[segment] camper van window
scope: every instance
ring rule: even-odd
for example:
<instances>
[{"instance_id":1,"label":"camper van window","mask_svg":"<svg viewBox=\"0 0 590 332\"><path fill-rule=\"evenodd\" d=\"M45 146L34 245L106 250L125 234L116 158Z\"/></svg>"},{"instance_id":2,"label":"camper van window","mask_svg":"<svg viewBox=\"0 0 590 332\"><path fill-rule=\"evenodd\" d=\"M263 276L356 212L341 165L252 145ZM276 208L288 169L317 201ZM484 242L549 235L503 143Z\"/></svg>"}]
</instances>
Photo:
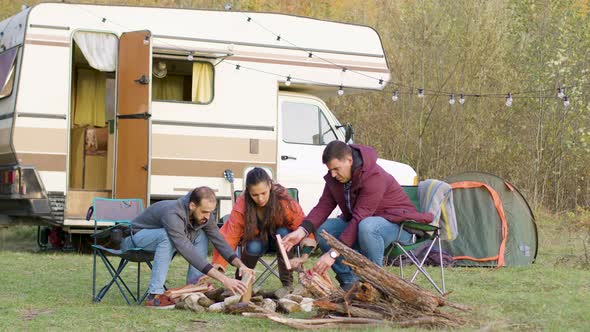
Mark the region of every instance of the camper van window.
<instances>
[{"instance_id":1,"label":"camper van window","mask_svg":"<svg viewBox=\"0 0 590 332\"><path fill-rule=\"evenodd\" d=\"M289 143L316 145L325 145L332 141L337 139L333 130L322 111L318 106L304 103L284 102L282 106L282 132L284 142Z\"/></svg>"},{"instance_id":2,"label":"camper van window","mask_svg":"<svg viewBox=\"0 0 590 332\"><path fill-rule=\"evenodd\" d=\"M213 98L214 76L214 68L212 64L208 62L193 62L185 60L164 58L158 58L156 55L153 60L152 77L152 99L156 101L177 102L187 102L201 104L207 104L211 102Z\"/></svg>"},{"instance_id":3,"label":"camper van window","mask_svg":"<svg viewBox=\"0 0 590 332\"><path fill-rule=\"evenodd\" d=\"M0 54L0 87L1 85L0 94L0 99L9 96L13 90L16 65L16 56L18 52L18 48L14 47Z\"/></svg>"}]
</instances>

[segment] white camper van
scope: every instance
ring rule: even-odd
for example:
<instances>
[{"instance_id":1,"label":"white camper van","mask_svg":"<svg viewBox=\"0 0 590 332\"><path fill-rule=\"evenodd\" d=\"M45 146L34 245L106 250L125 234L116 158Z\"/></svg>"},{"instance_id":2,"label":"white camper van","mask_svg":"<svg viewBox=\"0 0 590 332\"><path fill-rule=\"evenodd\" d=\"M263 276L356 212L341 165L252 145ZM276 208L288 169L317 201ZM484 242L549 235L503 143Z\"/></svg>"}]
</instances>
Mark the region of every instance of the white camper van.
<instances>
[{"instance_id":1,"label":"white camper van","mask_svg":"<svg viewBox=\"0 0 590 332\"><path fill-rule=\"evenodd\" d=\"M252 166L266 167L283 186L299 188L301 206L308 212L322 193L325 166L320 162L324 145L333 140L347 140L351 127L342 126L321 99L336 95L340 88L347 94L382 89L390 74L379 36L372 28L280 14L55 3L45 3L24 10L0 23L0 213L5 219L55 224L70 232L82 232L93 224L83 218L94 197L142 198L146 204L158 200L179 197L195 186L207 185L215 190L220 201L218 216L230 212L233 186L228 180L235 176L235 189L241 189L245 172ZM403 184L414 184L416 174L410 166L386 160L378 161Z\"/></svg>"}]
</instances>

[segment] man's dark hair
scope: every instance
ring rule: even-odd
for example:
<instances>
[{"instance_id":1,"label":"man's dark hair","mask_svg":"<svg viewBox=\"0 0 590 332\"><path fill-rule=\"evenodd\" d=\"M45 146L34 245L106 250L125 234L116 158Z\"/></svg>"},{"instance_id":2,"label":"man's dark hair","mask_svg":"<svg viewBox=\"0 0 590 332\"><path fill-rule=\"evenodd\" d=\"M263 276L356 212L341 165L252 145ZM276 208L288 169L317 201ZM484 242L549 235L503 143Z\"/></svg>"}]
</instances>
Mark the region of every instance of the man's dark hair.
<instances>
[{"instance_id":1,"label":"man's dark hair","mask_svg":"<svg viewBox=\"0 0 590 332\"><path fill-rule=\"evenodd\" d=\"M191 193L190 197L190 201L198 206L199 206L202 200L208 200L212 202L216 202L216 196L213 190L209 187L205 186L201 186L194 189Z\"/></svg>"},{"instance_id":2,"label":"man's dark hair","mask_svg":"<svg viewBox=\"0 0 590 332\"><path fill-rule=\"evenodd\" d=\"M343 160L348 156L352 156L352 148L347 144L341 141L336 140L329 143L326 147L323 152L322 159L323 164L327 164L330 161L334 159Z\"/></svg>"}]
</instances>

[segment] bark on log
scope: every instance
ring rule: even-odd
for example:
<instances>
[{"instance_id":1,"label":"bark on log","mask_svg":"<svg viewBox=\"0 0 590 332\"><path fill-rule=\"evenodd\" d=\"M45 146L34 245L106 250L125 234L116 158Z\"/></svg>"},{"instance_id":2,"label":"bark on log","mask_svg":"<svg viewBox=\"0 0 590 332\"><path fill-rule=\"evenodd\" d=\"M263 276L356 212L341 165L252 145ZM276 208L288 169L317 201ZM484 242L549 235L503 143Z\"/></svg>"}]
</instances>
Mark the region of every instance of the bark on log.
<instances>
[{"instance_id":1,"label":"bark on log","mask_svg":"<svg viewBox=\"0 0 590 332\"><path fill-rule=\"evenodd\" d=\"M324 230L321 235L326 240L329 245L343 256L347 265L351 266L355 274L362 280L368 282L377 288L388 298L406 303L419 311L433 312L436 308L445 304L444 299L420 288L393 274L386 271L376 264L372 262L367 258L339 241Z\"/></svg>"}]
</instances>

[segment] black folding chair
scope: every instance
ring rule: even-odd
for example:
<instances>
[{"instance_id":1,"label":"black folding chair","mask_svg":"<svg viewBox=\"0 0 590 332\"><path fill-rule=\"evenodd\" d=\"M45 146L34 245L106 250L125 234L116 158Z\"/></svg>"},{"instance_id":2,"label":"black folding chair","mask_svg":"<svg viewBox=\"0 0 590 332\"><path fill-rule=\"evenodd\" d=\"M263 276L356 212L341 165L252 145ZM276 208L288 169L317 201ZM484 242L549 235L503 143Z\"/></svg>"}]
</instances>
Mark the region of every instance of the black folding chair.
<instances>
[{"instance_id":1,"label":"black folding chair","mask_svg":"<svg viewBox=\"0 0 590 332\"><path fill-rule=\"evenodd\" d=\"M123 252L117 248L126 232L130 233L132 219L143 211L143 203L141 199L117 199L95 198L92 205L89 209L86 217L89 221L94 214L94 221L93 268L93 302L100 302L111 288L114 283L128 304L141 304L148 295L147 290L141 294L141 263L146 263L151 271L152 267L151 262L154 257L154 251L147 251L142 248L131 248ZM137 262L136 293L132 292L121 275L130 262ZM96 267L96 256L100 257L111 277L109 281L97 292ZM109 256L121 258L117 267L109 260ZM103 230L98 231L98 223L112 225ZM111 242L105 246L98 244L98 240Z\"/></svg>"}]
</instances>

